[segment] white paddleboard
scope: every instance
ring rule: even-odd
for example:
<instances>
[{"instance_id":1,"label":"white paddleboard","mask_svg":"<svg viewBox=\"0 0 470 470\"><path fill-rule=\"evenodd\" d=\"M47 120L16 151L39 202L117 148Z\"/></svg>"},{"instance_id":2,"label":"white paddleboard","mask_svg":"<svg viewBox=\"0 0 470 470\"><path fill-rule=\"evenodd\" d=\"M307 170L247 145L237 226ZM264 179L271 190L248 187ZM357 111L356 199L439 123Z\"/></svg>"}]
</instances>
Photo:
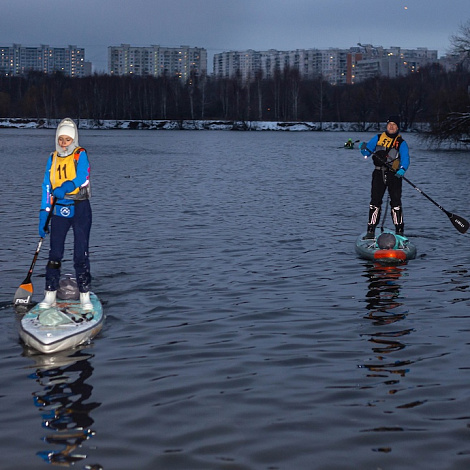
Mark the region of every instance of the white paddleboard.
<instances>
[{"instance_id":1,"label":"white paddleboard","mask_svg":"<svg viewBox=\"0 0 470 470\"><path fill-rule=\"evenodd\" d=\"M105 319L101 303L96 295L90 291L90 299L93 306L92 310L88 311L81 308L79 300L57 300L56 306L46 309L35 306L21 319L19 330L20 337L26 345L42 353L48 354L73 348L90 341L101 331Z\"/></svg>"}]
</instances>

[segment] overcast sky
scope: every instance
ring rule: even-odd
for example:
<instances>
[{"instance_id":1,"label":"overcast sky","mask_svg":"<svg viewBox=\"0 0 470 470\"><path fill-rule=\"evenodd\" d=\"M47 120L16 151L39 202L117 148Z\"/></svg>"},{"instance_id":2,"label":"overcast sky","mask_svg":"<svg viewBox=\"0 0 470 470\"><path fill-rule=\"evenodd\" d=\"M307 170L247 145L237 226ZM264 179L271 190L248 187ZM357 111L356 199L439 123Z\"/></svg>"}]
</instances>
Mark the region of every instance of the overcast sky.
<instances>
[{"instance_id":1,"label":"overcast sky","mask_svg":"<svg viewBox=\"0 0 470 470\"><path fill-rule=\"evenodd\" d=\"M259 50L275 49L282 50L337 47L348 48L358 43L409 48L425 47L438 51L440 56L448 52L450 35L459 33L459 27L470 19L470 0L462 0L267 0L0 0L0 46L9 46L16 42L28 47L43 44L57 47L72 45L85 48L85 59L92 62L96 71L107 72L107 47L125 43L137 46L159 45L176 47L182 45L207 48L209 61L208 68L212 71L212 54L225 51L250 49Z\"/></svg>"}]
</instances>

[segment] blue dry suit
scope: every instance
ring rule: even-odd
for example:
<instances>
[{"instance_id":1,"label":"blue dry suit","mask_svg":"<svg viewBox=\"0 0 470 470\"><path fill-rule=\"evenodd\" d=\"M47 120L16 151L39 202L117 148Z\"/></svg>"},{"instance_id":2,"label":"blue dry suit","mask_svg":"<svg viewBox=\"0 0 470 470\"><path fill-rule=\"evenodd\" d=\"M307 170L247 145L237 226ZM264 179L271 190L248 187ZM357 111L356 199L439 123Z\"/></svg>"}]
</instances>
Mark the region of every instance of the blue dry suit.
<instances>
[{"instance_id":1,"label":"blue dry suit","mask_svg":"<svg viewBox=\"0 0 470 470\"><path fill-rule=\"evenodd\" d=\"M46 290L51 291L57 290L59 286L61 261L64 255L64 248L66 236L71 227L74 231L74 250L73 259L78 288L81 293L90 291L91 279L89 257L89 239L92 221L91 205L89 199L91 195L89 182L90 166L86 150L78 146L78 133L75 126L75 135L77 136L65 152L61 149L51 154L47 162L42 187L41 209L40 214L45 214L50 211L52 198L56 190L64 183L67 190L63 197L57 198L50 224L50 245L49 258L46 270ZM73 175L71 179L67 179L67 173ZM39 229L41 235L41 217L45 217L40 215L40 225ZM56 135L60 135L60 123Z\"/></svg>"}]
</instances>

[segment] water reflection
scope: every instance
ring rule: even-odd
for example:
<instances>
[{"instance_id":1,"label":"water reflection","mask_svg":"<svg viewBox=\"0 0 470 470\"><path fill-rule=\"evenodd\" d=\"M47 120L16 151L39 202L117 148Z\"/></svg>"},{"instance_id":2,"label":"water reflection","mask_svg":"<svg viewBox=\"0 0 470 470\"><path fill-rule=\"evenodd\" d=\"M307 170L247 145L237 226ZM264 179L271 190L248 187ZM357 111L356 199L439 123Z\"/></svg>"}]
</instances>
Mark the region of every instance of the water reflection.
<instances>
[{"instance_id":1,"label":"water reflection","mask_svg":"<svg viewBox=\"0 0 470 470\"><path fill-rule=\"evenodd\" d=\"M400 308L403 304L400 300L401 279L406 271L406 265L386 266L376 264L366 265L365 276L368 280L368 291L366 297L366 305L367 313L364 318L369 319L374 327L374 332L362 336L368 336L375 356L371 362L362 366L368 369L368 377L389 377L393 375L403 376L408 372L411 361L404 359L392 360L389 355L397 353L405 348L404 338L414 330L409 328L400 328L398 323L406 318L407 312ZM389 383L397 383L393 381Z\"/></svg>"},{"instance_id":2,"label":"water reflection","mask_svg":"<svg viewBox=\"0 0 470 470\"><path fill-rule=\"evenodd\" d=\"M50 464L64 466L69 466L88 457L79 451L83 442L93 437L95 433L91 428L94 422L90 413L102 403L88 402L92 394L93 387L88 383L93 371L90 360L93 356L86 352L87 346L83 349L49 355L29 355L35 362L36 372L28 376L40 385L41 389L33 393L34 403L40 410L42 419L42 426L51 432L44 436L43 441L50 445L60 447L55 449L37 451L37 455ZM101 468L95 465L91 468Z\"/></svg>"}]
</instances>

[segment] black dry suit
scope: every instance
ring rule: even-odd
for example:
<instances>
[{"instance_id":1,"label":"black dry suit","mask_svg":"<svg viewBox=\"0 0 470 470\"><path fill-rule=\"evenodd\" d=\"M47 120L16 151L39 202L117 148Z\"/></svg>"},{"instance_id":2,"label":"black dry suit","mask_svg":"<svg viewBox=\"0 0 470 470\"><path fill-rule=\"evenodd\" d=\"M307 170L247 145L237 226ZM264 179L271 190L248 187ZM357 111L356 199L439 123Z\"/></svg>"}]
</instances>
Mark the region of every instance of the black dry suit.
<instances>
[{"instance_id":1,"label":"black dry suit","mask_svg":"<svg viewBox=\"0 0 470 470\"><path fill-rule=\"evenodd\" d=\"M375 167L372 176L371 196L369 212L368 228L367 231L373 233L380 220L381 208L384 194L387 189L390 197L391 215L397 234L403 234L404 228L402 206L401 202L402 186L402 179L395 176L395 172L401 167L400 154L400 146L404 140L398 133L392 135L385 132L376 136L377 142L373 156L373 160Z\"/></svg>"}]
</instances>

